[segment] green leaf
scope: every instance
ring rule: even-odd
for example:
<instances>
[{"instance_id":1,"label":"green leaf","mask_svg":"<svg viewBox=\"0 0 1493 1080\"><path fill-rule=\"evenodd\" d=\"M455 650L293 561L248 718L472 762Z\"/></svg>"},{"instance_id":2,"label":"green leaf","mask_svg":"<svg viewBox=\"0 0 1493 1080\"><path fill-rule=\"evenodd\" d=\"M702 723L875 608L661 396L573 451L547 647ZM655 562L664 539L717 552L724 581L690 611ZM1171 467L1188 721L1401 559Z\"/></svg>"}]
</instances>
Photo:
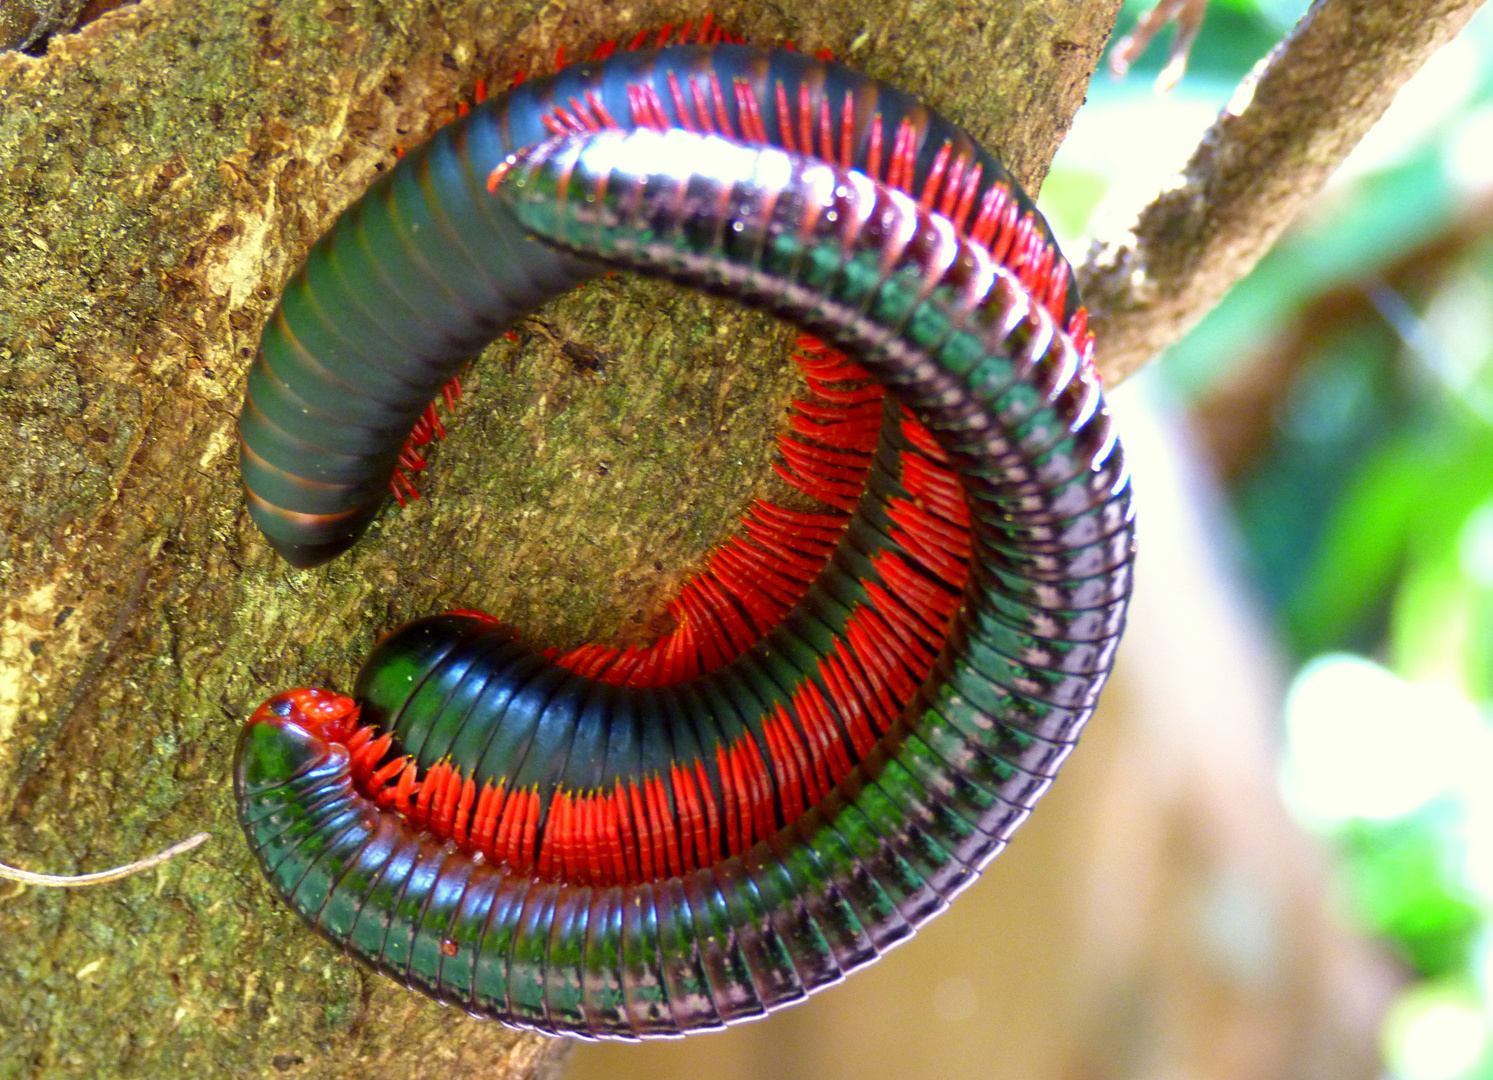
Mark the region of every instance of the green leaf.
<instances>
[{"instance_id":1,"label":"green leaf","mask_svg":"<svg viewBox=\"0 0 1493 1080\"><path fill-rule=\"evenodd\" d=\"M1409 964L1424 976L1432 977L1466 970L1483 918L1478 906L1462 893L1449 870L1450 844L1438 826L1436 812L1390 823L1357 822L1345 830L1341 840L1349 899L1358 917L1371 929L1391 940Z\"/></svg>"}]
</instances>

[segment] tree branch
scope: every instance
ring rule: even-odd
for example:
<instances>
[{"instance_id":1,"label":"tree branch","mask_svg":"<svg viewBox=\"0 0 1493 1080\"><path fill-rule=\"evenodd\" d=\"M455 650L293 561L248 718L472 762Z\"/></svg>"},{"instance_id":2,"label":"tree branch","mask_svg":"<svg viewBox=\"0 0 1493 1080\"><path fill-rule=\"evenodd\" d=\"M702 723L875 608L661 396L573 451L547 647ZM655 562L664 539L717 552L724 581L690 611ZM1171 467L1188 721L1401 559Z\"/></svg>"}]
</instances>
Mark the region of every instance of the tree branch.
<instances>
[{"instance_id":1,"label":"tree branch","mask_svg":"<svg viewBox=\"0 0 1493 1080\"><path fill-rule=\"evenodd\" d=\"M1140 212L1137 221L1120 235L1098 240L1077 275L1098 340L1099 362L1107 382L1117 383L1187 332L1258 261L1428 57L1462 28L1483 0L1318 0L1293 32L1240 87L1230 105L1208 131L1179 177Z\"/></svg>"}]
</instances>

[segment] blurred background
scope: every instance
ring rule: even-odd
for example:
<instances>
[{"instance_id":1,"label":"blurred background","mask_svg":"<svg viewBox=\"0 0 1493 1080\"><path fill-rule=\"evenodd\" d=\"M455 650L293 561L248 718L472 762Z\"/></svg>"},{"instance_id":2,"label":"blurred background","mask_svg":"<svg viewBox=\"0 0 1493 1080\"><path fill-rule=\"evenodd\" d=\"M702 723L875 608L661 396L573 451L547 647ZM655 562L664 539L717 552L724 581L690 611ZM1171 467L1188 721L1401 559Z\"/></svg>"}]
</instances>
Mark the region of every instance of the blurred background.
<instances>
[{"instance_id":1,"label":"blurred background","mask_svg":"<svg viewBox=\"0 0 1493 1080\"><path fill-rule=\"evenodd\" d=\"M1277 249L1185 340L1113 395L1138 489L1141 551L1130 631L1100 712L1041 810L951 911L880 963L805 1005L743 1029L656 1046L582 1046L569 1080L980 1078L1035 1080L1493 1080L1493 388L1493 12L1485 11L1419 75ZM1306 0L1212 0L1185 79L1165 96L1151 86L1167 55L1168 31L1122 81L1100 73L1048 178L1040 201L1076 262L1105 214L1131 215L1187 155L1241 80L1304 12ZM1148 5L1128 4L1121 33Z\"/></svg>"}]
</instances>

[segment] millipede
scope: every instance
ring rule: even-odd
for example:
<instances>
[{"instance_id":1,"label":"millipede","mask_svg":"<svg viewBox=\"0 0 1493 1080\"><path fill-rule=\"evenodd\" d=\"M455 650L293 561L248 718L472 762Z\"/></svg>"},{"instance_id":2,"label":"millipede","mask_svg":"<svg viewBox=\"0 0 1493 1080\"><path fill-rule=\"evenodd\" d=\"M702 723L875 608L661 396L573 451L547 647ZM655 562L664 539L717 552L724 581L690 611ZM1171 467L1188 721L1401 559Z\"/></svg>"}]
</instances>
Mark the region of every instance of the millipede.
<instances>
[{"instance_id":1,"label":"millipede","mask_svg":"<svg viewBox=\"0 0 1493 1080\"><path fill-rule=\"evenodd\" d=\"M1085 314L1046 225L992 153L911 96L823 58L733 43L709 26L602 54L487 99L400 160L313 248L266 327L241 414L241 464L251 514L272 546L294 566L314 566L351 547L415 461L416 426L474 353L536 306L614 267L666 279L775 313L802 329L795 355L809 388L780 441L780 475L824 506L813 513L758 501L669 606L675 625L651 647L537 650L489 615L462 610L420 619L387 634L363 664L351 697L310 687L273 694L242 728L234 769L240 824L270 884L311 927L358 959L447 1005L547 1033L616 1038L680 1035L758 1017L838 981L909 936L979 874L1048 787L1097 702L1123 628L1134 544L1129 478L1095 372Z\"/></svg>"}]
</instances>

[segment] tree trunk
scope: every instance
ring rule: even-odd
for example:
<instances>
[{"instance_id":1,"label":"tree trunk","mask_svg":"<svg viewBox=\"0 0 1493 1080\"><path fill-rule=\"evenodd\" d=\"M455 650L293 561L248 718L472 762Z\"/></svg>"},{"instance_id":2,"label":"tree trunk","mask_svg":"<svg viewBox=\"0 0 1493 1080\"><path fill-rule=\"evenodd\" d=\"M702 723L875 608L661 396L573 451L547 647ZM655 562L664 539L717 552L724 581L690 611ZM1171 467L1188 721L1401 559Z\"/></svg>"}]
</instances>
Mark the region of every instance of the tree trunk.
<instances>
[{"instance_id":1,"label":"tree trunk","mask_svg":"<svg viewBox=\"0 0 1493 1080\"><path fill-rule=\"evenodd\" d=\"M0 485L0 860L59 874L133 859L205 827L213 841L146 876L83 891L0 886L0 1076L536 1077L559 1065L564 1044L447 1012L346 960L305 930L263 884L234 823L229 767L238 724L270 692L299 684L346 688L375 635L411 617L450 607L484 607L544 644L636 636L655 628L658 605L753 496L772 493L771 440L794 379L785 360L793 331L670 288L610 277L547 309L474 365L465 397L410 509L385 513L353 553L320 570L290 571L249 523L237 477L236 418L261 327L296 263L336 215L482 77L499 88L520 71L549 71L557 45L577 57L604 40L706 12L700 5L633 1L144 0L52 38L44 55L0 54ZM804 0L723 5L715 17L753 42L821 49L920 95L1000 151L1024 184L1038 181L1096 66L1119 0Z\"/></svg>"}]
</instances>

